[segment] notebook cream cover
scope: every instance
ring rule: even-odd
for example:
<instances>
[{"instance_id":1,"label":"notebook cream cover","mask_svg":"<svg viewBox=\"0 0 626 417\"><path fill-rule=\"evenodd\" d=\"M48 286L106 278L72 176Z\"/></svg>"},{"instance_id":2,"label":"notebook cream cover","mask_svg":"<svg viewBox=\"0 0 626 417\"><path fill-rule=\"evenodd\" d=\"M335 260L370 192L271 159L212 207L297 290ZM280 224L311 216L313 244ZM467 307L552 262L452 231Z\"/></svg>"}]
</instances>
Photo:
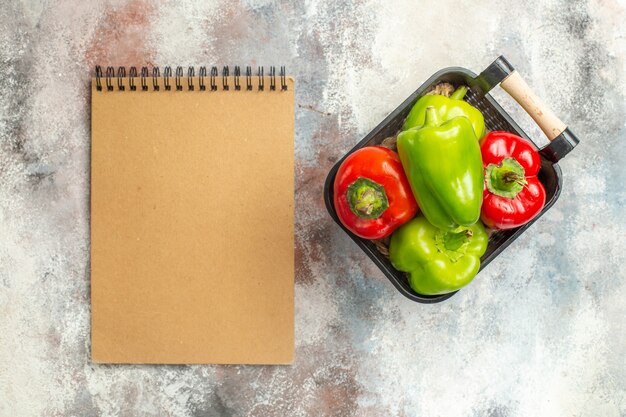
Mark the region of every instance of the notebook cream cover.
<instances>
[{"instance_id":1,"label":"notebook cream cover","mask_svg":"<svg viewBox=\"0 0 626 417\"><path fill-rule=\"evenodd\" d=\"M289 364L294 358L294 81L286 77L287 90L269 90L269 76L265 79L263 92L258 90L258 77L252 77L253 89L235 91L233 77L228 78L230 90L223 90L221 77L217 91L198 89L198 78L192 78L196 90L189 91L187 77L180 80L183 90L153 90L151 79L148 90L130 90L128 78L119 79L125 90L118 90L117 78L112 81L113 90L96 88L96 79L92 80L91 229L92 360L104 363L160 363ZM161 87L165 80L156 78ZM133 85L141 85L138 77Z\"/></svg>"}]
</instances>

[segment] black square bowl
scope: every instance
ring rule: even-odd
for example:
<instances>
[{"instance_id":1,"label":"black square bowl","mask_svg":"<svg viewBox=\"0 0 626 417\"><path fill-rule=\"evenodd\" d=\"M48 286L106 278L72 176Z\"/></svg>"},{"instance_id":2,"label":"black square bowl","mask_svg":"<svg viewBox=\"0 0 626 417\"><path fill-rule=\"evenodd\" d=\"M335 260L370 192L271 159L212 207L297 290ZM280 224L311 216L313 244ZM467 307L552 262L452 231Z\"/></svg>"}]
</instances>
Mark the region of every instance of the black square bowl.
<instances>
[{"instance_id":1,"label":"black square bowl","mask_svg":"<svg viewBox=\"0 0 626 417\"><path fill-rule=\"evenodd\" d=\"M532 141L520 127L488 93L493 88L515 71L504 57L500 56L478 76L468 69L457 67L443 69L434 74L401 104L363 139L332 167L327 176L324 189L325 204L331 217L354 241L382 271L401 294L414 301L421 303L437 303L452 297L456 292L434 296L424 296L412 290L404 273L396 270L387 258L379 252L372 241L358 237L345 228L338 218L333 202L333 187L337 170L347 156L357 150L366 146L379 145L386 138L394 135L400 130L407 115L418 99L432 87L444 82L451 83L454 87L465 85L469 87L465 100L477 108L483 113L487 130L491 131L500 130L511 132ZM557 162L577 145L579 139L566 127L550 144L540 150L542 163L539 178L546 190L546 202L542 211L530 222L518 228L502 231L493 231L490 235L487 251L482 257L480 271L485 267L555 203L560 194L562 183L562 174Z\"/></svg>"}]
</instances>

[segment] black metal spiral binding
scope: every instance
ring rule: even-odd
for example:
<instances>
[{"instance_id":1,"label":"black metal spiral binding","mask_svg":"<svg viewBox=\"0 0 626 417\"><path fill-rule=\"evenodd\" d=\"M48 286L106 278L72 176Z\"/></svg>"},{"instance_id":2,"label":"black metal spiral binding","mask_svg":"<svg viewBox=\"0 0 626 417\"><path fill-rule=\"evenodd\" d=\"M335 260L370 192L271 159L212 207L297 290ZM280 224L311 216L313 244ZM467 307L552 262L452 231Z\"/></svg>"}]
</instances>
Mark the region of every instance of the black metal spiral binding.
<instances>
[{"instance_id":1,"label":"black metal spiral binding","mask_svg":"<svg viewBox=\"0 0 626 417\"><path fill-rule=\"evenodd\" d=\"M246 69L246 90L251 91L252 89L252 70L250 66L247 66Z\"/></svg>"},{"instance_id":2,"label":"black metal spiral binding","mask_svg":"<svg viewBox=\"0 0 626 417\"><path fill-rule=\"evenodd\" d=\"M97 91L102 91L101 79L102 77L102 70L101 66L97 65L95 69L96 75L96 87Z\"/></svg>"},{"instance_id":3,"label":"black metal spiral binding","mask_svg":"<svg viewBox=\"0 0 626 417\"><path fill-rule=\"evenodd\" d=\"M211 91L215 91L217 90L216 79L218 72L217 67L213 66L214 67L211 67L210 79Z\"/></svg>"},{"instance_id":4,"label":"black metal spiral binding","mask_svg":"<svg viewBox=\"0 0 626 417\"><path fill-rule=\"evenodd\" d=\"M189 67L188 68L187 76L188 86L188 90L193 91L195 88L193 83L193 79L195 75L195 68L191 66Z\"/></svg>"},{"instance_id":5,"label":"black metal spiral binding","mask_svg":"<svg viewBox=\"0 0 626 417\"><path fill-rule=\"evenodd\" d=\"M258 89L259 91L263 91L264 89L264 68L260 66L258 69L257 75L258 77Z\"/></svg>"},{"instance_id":6,"label":"black metal spiral binding","mask_svg":"<svg viewBox=\"0 0 626 417\"><path fill-rule=\"evenodd\" d=\"M148 91L149 68L143 65L139 75L136 66L129 67L128 75L124 66L118 67L117 72L113 66L107 66L104 74L101 66L97 65L95 70L96 91L103 91L103 78L107 91L114 91L114 82L117 82L117 90L124 91L127 84L130 91L137 91L136 77L140 79L141 91ZM183 81L184 71L182 66L177 66L173 76L171 66L164 66L162 78L159 67L153 67L151 76L153 91L158 91L162 88L159 84L161 77L163 89L167 91L171 90L171 78L174 77L175 91L184 91ZM269 66L269 75L264 75L264 66L258 66L257 74L253 76L251 67L246 65L245 74L246 91L253 91L253 77L257 77L257 89L264 92L266 79L269 78L269 91L277 91L276 66ZM234 74L230 76L230 66L223 66L221 73L222 90L230 90L230 81L232 80L235 91L241 91L241 66L234 66ZM207 66L200 66L198 73L198 91L207 91L205 80L207 76ZM217 80L219 71L217 66L211 66L209 76L210 91L218 91ZM187 91L195 91L195 67L189 66L187 70ZM285 66L281 66L279 74L280 80L280 90L284 91L288 89ZM127 83L124 82L124 77L128 79Z\"/></svg>"},{"instance_id":7,"label":"black metal spiral binding","mask_svg":"<svg viewBox=\"0 0 626 417\"><path fill-rule=\"evenodd\" d=\"M163 77L164 85L164 89L168 91L171 90L170 79L172 75L172 71L170 66L166 66L165 68L164 66Z\"/></svg>"},{"instance_id":8,"label":"black metal spiral binding","mask_svg":"<svg viewBox=\"0 0 626 417\"><path fill-rule=\"evenodd\" d=\"M228 66L224 66L222 72L222 82L223 90L229 90L228 80L229 72L229 68Z\"/></svg>"},{"instance_id":9,"label":"black metal spiral binding","mask_svg":"<svg viewBox=\"0 0 626 417\"><path fill-rule=\"evenodd\" d=\"M159 91L160 89L160 87L158 83L158 80L160 76L160 71L158 67L154 67L153 70L153 77L152 75L153 87L154 91Z\"/></svg>"},{"instance_id":10,"label":"black metal spiral binding","mask_svg":"<svg viewBox=\"0 0 626 417\"><path fill-rule=\"evenodd\" d=\"M236 91L239 91L241 89L240 84L240 79L241 73L240 68L239 66L235 66L234 71L234 87Z\"/></svg>"},{"instance_id":11,"label":"black metal spiral binding","mask_svg":"<svg viewBox=\"0 0 626 417\"><path fill-rule=\"evenodd\" d=\"M280 72L281 88L282 91L286 91L288 87L287 88L286 77L286 68L285 66L281 66Z\"/></svg>"},{"instance_id":12,"label":"black metal spiral binding","mask_svg":"<svg viewBox=\"0 0 626 417\"><path fill-rule=\"evenodd\" d=\"M132 91L136 91L135 79L137 76L137 69L135 66L131 66L129 70L129 76L128 81L130 90Z\"/></svg>"},{"instance_id":13,"label":"black metal spiral binding","mask_svg":"<svg viewBox=\"0 0 626 417\"><path fill-rule=\"evenodd\" d=\"M126 71L125 67L120 66L119 68L118 66L117 79L118 89L119 91L123 91L125 90L125 86L123 84L123 80L126 76Z\"/></svg>"},{"instance_id":14,"label":"black metal spiral binding","mask_svg":"<svg viewBox=\"0 0 626 417\"><path fill-rule=\"evenodd\" d=\"M183 75L183 68L180 66L179 65L176 69L176 74L175 78L176 90L178 91L182 91L183 89L181 82L181 79Z\"/></svg>"},{"instance_id":15,"label":"black metal spiral binding","mask_svg":"<svg viewBox=\"0 0 626 417\"><path fill-rule=\"evenodd\" d=\"M113 75L114 77L114 69L112 66L108 66L106 72L106 82L108 92L113 90L112 79Z\"/></svg>"},{"instance_id":16,"label":"black metal spiral binding","mask_svg":"<svg viewBox=\"0 0 626 417\"><path fill-rule=\"evenodd\" d=\"M201 91L205 91L207 89L206 88L204 81L205 76L206 78L207 72L206 68L205 66L201 66L199 69L199 87Z\"/></svg>"},{"instance_id":17,"label":"black metal spiral binding","mask_svg":"<svg viewBox=\"0 0 626 417\"><path fill-rule=\"evenodd\" d=\"M148 76L148 68L144 66L141 70L141 79L142 91L147 91L148 89L147 82L146 80Z\"/></svg>"}]
</instances>

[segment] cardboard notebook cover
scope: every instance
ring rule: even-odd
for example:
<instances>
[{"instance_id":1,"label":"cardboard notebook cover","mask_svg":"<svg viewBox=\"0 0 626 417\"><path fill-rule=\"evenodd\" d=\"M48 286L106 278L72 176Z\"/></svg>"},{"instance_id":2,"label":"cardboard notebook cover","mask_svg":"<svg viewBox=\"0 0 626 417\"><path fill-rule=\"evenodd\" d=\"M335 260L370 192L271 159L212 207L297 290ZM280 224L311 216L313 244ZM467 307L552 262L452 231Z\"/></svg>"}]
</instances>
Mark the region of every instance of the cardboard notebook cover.
<instances>
[{"instance_id":1,"label":"cardboard notebook cover","mask_svg":"<svg viewBox=\"0 0 626 417\"><path fill-rule=\"evenodd\" d=\"M92 361L106 363L152 363L287 364L293 361L294 347L294 82L287 77L287 91L269 91L267 76L264 91L258 91L258 77L253 78L253 90L234 91L232 76L228 92L222 89L220 78L218 91L202 90L189 91L183 76L183 91L165 90L129 91L127 78L122 79L125 91L118 90L117 79L113 79L114 89L98 91L92 79L91 242Z\"/></svg>"}]
</instances>

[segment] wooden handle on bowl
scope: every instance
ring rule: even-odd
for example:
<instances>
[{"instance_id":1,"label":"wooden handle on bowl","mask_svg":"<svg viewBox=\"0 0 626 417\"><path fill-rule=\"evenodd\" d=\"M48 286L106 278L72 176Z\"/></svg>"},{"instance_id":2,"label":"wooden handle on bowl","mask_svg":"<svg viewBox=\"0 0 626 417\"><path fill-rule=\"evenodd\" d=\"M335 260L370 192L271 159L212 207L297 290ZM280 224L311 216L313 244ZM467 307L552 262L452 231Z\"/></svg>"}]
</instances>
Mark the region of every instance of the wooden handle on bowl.
<instances>
[{"instance_id":1,"label":"wooden handle on bowl","mask_svg":"<svg viewBox=\"0 0 626 417\"><path fill-rule=\"evenodd\" d=\"M517 101L520 105L533 119L549 139L551 141L561 134L568 126L560 120L532 91L528 85L522 78L517 71L514 71L501 82L501 86L511 97Z\"/></svg>"}]
</instances>

